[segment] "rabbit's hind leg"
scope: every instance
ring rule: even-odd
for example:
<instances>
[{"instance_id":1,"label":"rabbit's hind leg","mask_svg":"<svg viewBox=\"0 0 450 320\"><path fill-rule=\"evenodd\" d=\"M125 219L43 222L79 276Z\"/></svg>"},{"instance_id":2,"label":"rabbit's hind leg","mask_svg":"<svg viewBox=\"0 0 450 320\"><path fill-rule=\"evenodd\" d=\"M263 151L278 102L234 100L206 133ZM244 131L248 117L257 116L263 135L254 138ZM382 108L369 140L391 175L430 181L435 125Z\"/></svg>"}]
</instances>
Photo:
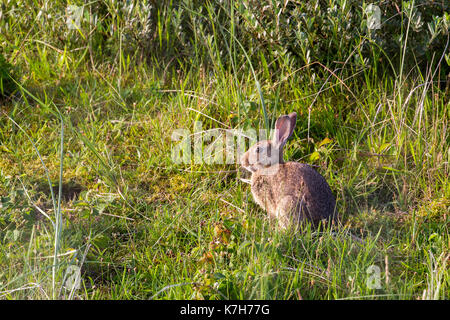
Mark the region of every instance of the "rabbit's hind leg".
<instances>
[{"instance_id":1,"label":"rabbit's hind leg","mask_svg":"<svg viewBox=\"0 0 450 320\"><path fill-rule=\"evenodd\" d=\"M305 212L301 212L304 210L307 210L303 200L291 195L287 195L282 198L278 201L275 215L279 225L280 229L286 229L292 226L296 227L304 221L306 216Z\"/></svg>"}]
</instances>

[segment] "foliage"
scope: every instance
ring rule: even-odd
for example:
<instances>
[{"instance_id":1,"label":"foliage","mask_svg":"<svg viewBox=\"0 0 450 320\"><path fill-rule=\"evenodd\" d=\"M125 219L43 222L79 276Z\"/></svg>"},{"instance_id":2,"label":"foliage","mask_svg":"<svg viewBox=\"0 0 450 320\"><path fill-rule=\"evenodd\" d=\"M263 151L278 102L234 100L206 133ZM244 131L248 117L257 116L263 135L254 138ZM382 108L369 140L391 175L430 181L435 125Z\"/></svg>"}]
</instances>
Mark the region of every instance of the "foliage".
<instances>
[{"instance_id":1,"label":"foliage","mask_svg":"<svg viewBox=\"0 0 450 320\"><path fill-rule=\"evenodd\" d=\"M450 56L445 54L448 36L448 7L444 1L373 1L382 11L381 29L377 29L376 6L354 1L217 1L74 1L4 0L0 8L0 43L3 69L13 73L19 88L13 98L1 100L0 127L0 299L384 299L448 299L450 279L448 270L449 252L449 87L443 87ZM254 202L238 163L175 163L170 155L177 142L171 134L180 129L192 132L199 122L202 128L195 135L272 126L277 116L294 111L298 114L296 130L286 146L285 159L308 163L326 178L337 200L340 222L317 231L307 224L295 235L280 230ZM380 287L368 286L371 270L379 270ZM68 273L79 270L81 285L77 289ZM215 142L205 139L202 150L209 151Z\"/></svg>"},{"instance_id":2,"label":"foliage","mask_svg":"<svg viewBox=\"0 0 450 320\"><path fill-rule=\"evenodd\" d=\"M292 60L292 67L296 68L318 61L331 68L340 68L348 63L355 66L397 65L403 57L408 66L418 65L422 67L436 63L443 54L447 44L450 23L449 4L444 1L413 0L400 2L392 1L374 1L370 5L379 7L381 15L380 26L370 29L368 23L370 16L369 3L352 0L332 0L290 1L256 0L234 1L212 0L208 2L193 0L155 1L125 1L109 0L61 7L61 2L43 7L37 19L42 24L47 23L46 30L60 34L57 46L63 45L73 49L88 41L97 57L101 59L122 50L127 54L137 54L142 58L152 57L175 63L197 60L207 66L213 63L214 55L219 55L225 65L231 67L229 57L235 41L243 45L243 49L256 60L261 53L271 59L283 57ZM3 19L13 20L18 12L13 9L24 1L7 1L2 10ZM28 24L31 20L18 19L20 24ZM213 52L203 49L209 46L215 47ZM408 41L406 53L401 50Z\"/></svg>"}]
</instances>

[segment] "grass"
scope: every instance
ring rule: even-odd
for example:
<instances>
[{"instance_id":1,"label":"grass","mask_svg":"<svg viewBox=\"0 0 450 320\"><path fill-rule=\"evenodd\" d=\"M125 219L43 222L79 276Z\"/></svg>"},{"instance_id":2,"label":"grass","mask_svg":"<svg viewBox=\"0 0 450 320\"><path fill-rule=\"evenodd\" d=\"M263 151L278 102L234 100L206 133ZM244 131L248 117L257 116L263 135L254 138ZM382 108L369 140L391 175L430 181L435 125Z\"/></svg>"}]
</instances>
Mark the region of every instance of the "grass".
<instances>
[{"instance_id":1,"label":"grass","mask_svg":"<svg viewBox=\"0 0 450 320\"><path fill-rule=\"evenodd\" d=\"M16 96L1 101L0 133L0 299L449 299L449 293L449 144L448 130L449 110L448 93L435 83L437 68L402 70L395 76L364 67L346 75L316 62L300 69L293 68L289 59L252 56L231 36L229 46L230 68L217 52L217 44L202 41L201 33L195 50L208 53L215 64L205 68L195 56L190 63L181 60L176 64L156 56L145 60L127 52L121 41L121 28L114 34L119 50L92 51L98 30L72 30L67 35L86 41L76 48L58 46L58 25L52 29L39 17L39 10L28 4L36 26L25 28L21 19L0 37L5 56L20 72ZM241 172L236 164L175 164L171 157L173 131L183 128L193 132L195 121L202 121L202 129L268 128L280 114L296 110L299 116L296 131L286 147L285 159L310 163L327 179L336 197L340 218L339 224L320 231L306 225L299 234L282 233L253 201L249 185L240 182ZM162 28L157 32L160 45L170 36ZM217 38L235 32L215 27ZM80 270L80 288L75 289L77 271ZM377 289L369 284L379 274Z\"/></svg>"}]
</instances>

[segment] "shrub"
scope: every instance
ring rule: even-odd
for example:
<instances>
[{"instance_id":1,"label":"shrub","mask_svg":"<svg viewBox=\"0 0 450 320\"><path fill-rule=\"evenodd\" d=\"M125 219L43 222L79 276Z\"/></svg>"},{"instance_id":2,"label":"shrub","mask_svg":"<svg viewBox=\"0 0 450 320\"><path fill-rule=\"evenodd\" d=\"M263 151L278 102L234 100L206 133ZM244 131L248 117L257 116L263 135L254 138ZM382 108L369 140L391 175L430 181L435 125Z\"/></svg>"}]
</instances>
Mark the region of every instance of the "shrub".
<instances>
[{"instance_id":1,"label":"shrub","mask_svg":"<svg viewBox=\"0 0 450 320\"><path fill-rule=\"evenodd\" d=\"M410 66L430 64L434 56L435 63L444 52L450 24L449 5L443 2L415 1L376 1L372 3L379 8L381 21L378 27L371 26L367 23L372 13L367 9L375 7L355 0L305 1L296 1L286 2L266 0L248 0L240 2L239 11L242 18L241 26L258 45L254 47L275 50L278 54L287 53L295 57L298 65L318 61L328 66L341 64L351 58L352 63L374 66L377 61L390 60L395 66L399 63L403 50L409 25L408 39L404 59Z\"/></svg>"},{"instance_id":2,"label":"shrub","mask_svg":"<svg viewBox=\"0 0 450 320\"><path fill-rule=\"evenodd\" d=\"M278 1L272 0L211 0L206 2L198 0L144 1L131 0L127 1L109 0L85 4L77 3L66 6L58 1L50 7L35 21L48 31L43 35L57 33L59 42L55 47L67 47L70 51L88 45L92 50L93 58L103 61L116 59L119 52L138 57L138 62L150 57L154 63L193 65L232 67L232 61L236 65L245 64L246 58L243 51L256 63L260 63L263 54L268 62L280 57L295 69L316 61L334 69L345 67L348 73L352 74L363 66L384 72L389 71L397 72L401 65L406 68L427 67L440 61L446 49L449 35L450 18L448 1L411 0L407 1L376 0L370 3L353 0ZM0 11L2 18L10 24L18 20L14 8L15 1L10 1ZM381 18L379 28L373 26L373 10L378 10ZM32 28L31 19L19 21L23 31ZM442 63L441 78L448 72L448 64ZM276 64L272 64L271 68L277 69Z\"/></svg>"}]
</instances>

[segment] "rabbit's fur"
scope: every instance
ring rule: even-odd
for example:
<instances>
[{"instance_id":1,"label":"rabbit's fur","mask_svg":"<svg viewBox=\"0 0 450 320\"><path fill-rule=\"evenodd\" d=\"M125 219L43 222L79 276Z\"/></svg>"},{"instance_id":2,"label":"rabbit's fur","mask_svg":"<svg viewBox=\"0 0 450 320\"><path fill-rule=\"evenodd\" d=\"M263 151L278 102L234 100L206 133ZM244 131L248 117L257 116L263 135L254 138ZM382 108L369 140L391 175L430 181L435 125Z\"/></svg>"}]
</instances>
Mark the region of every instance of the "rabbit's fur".
<instances>
[{"instance_id":1,"label":"rabbit's fur","mask_svg":"<svg viewBox=\"0 0 450 320\"><path fill-rule=\"evenodd\" d=\"M297 116L294 111L288 115L284 115L277 119L272 140L261 141L252 146L240 159L241 165L252 173L251 180L251 189L255 202L268 212L269 217L276 219L282 229L297 225L303 221L310 220L315 226L323 219L335 219L335 199L325 179L317 172L308 165L295 162L283 162L283 148L287 140L293 133Z\"/></svg>"}]
</instances>

